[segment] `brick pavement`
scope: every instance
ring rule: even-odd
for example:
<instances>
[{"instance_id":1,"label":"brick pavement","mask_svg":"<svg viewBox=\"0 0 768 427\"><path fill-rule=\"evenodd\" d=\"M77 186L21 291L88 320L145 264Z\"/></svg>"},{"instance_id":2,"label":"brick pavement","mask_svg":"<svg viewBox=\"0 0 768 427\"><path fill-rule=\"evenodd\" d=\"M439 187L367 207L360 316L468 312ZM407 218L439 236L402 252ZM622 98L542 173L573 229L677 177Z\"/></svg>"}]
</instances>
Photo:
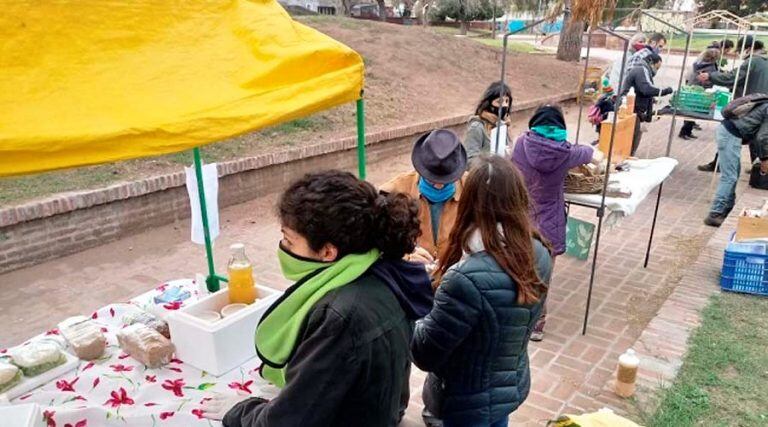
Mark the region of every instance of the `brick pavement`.
<instances>
[{"instance_id":1,"label":"brick pavement","mask_svg":"<svg viewBox=\"0 0 768 427\"><path fill-rule=\"evenodd\" d=\"M545 420L564 412L597 409L613 399L602 393L620 353L633 344L669 294L680 276L680 268L693 260L714 231L700 223L707 210L709 176L695 171L695 165L709 159L713 151L712 131L715 125L702 123L704 129L698 141L674 141L673 156L682 162L665 185L650 266L643 270L642 263L653 211L653 192L635 214L604 233L593 296L590 327L586 336L580 335L589 273L588 263L564 257L559 259L552 284L548 329L545 341L530 345L533 387L529 399L512 417L512 425L544 425ZM18 343L69 315L89 312L109 302L123 301L168 279L188 276L205 268L202 248L188 243L188 221L179 222L57 260L0 276L0 308L0 324L4 325L0 347ZM277 269L275 251L279 233L273 213L274 199L273 195L226 209L222 213L222 235L217 245L216 262L225 266L227 244L236 241L246 241L261 282L278 287L287 285ZM649 126L650 130L644 137L640 155L646 158L663 155L667 132L666 120ZM408 152L397 158L370 166L370 178L375 184L408 168ZM420 425L422 372L415 372L411 379L412 399L403 426ZM574 209L573 213L580 218L594 220L594 210ZM587 128L584 135L591 137L593 133Z\"/></svg>"}]
</instances>

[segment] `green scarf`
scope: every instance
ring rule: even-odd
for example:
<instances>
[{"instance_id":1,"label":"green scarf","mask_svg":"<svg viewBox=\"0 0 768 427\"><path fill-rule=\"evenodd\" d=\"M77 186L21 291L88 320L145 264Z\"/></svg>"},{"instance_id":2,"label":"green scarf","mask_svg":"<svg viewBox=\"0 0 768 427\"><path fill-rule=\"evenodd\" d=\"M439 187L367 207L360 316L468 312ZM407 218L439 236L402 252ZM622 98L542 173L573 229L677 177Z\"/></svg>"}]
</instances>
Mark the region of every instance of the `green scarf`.
<instances>
[{"instance_id":1,"label":"green scarf","mask_svg":"<svg viewBox=\"0 0 768 427\"><path fill-rule=\"evenodd\" d=\"M564 129L557 126L547 125L540 126L536 126L529 128L534 132L544 137L559 142L567 140L567 131Z\"/></svg>"},{"instance_id":2,"label":"green scarf","mask_svg":"<svg viewBox=\"0 0 768 427\"><path fill-rule=\"evenodd\" d=\"M377 249L361 254L351 254L331 263L299 259L280 248L277 253L283 273L286 278L297 282L286 291L283 296L270 307L260 321L255 334L255 343L258 355L264 363L261 373L262 377L281 389L285 384L285 366L295 351L300 331L306 317L314 305L329 292L355 280L368 270L372 264L378 260L380 253Z\"/></svg>"}]
</instances>

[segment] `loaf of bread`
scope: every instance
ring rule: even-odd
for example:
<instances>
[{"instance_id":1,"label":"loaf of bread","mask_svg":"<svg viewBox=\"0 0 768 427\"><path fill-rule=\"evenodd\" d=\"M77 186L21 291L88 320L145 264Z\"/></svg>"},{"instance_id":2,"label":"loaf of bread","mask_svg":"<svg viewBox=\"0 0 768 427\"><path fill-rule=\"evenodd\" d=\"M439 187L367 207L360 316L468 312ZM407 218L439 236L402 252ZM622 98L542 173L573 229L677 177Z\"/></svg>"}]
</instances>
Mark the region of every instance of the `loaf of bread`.
<instances>
[{"instance_id":1,"label":"loaf of bread","mask_svg":"<svg viewBox=\"0 0 768 427\"><path fill-rule=\"evenodd\" d=\"M30 377L38 375L48 371L67 362L66 358L57 345L49 342L35 342L10 350L13 364L20 368L25 376Z\"/></svg>"},{"instance_id":2,"label":"loaf of bread","mask_svg":"<svg viewBox=\"0 0 768 427\"><path fill-rule=\"evenodd\" d=\"M83 316L76 316L65 320L58 325L59 330L62 336L67 340L77 356L81 359L86 360L93 360L102 356L106 348L107 342L106 338L99 327L91 320Z\"/></svg>"},{"instance_id":3,"label":"loaf of bread","mask_svg":"<svg viewBox=\"0 0 768 427\"><path fill-rule=\"evenodd\" d=\"M0 362L0 394L11 388L20 382L22 377L22 371L17 367L8 363Z\"/></svg>"},{"instance_id":4,"label":"loaf of bread","mask_svg":"<svg viewBox=\"0 0 768 427\"><path fill-rule=\"evenodd\" d=\"M172 343L165 337L155 330L141 323L137 323L126 327L117 333L117 338L121 349L132 357L150 368L157 368L170 362L173 356L175 349Z\"/></svg>"},{"instance_id":5,"label":"loaf of bread","mask_svg":"<svg viewBox=\"0 0 768 427\"><path fill-rule=\"evenodd\" d=\"M144 311L139 311L127 315L123 320L126 325L131 325L139 323L147 326L155 330L165 337L170 339L170 332L168 324L164 321L149 313Z\"/></svg>"}]
</instances>

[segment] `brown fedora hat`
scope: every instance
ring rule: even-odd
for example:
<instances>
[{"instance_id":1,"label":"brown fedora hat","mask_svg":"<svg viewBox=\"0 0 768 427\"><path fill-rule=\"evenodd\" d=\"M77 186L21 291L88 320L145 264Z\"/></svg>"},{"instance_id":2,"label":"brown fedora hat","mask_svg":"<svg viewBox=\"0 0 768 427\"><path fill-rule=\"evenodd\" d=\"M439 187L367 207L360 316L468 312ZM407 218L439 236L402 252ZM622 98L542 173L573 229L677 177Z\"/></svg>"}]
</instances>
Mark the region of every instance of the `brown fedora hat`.
<instances>
[{"instance_id":1,"label":"brown fedora hat","mask_svg":"<svg viewBox=\"0 0 768 427\"><path fill-rule=\"evenodd\" d=\"M467 169L467 154L457 135L452 131L445 129L437 129L422 135L416 142L412 154L412 162L415 169L422 177L434 183L445 184L457 181Z\"/></svg>"}]
</instances>

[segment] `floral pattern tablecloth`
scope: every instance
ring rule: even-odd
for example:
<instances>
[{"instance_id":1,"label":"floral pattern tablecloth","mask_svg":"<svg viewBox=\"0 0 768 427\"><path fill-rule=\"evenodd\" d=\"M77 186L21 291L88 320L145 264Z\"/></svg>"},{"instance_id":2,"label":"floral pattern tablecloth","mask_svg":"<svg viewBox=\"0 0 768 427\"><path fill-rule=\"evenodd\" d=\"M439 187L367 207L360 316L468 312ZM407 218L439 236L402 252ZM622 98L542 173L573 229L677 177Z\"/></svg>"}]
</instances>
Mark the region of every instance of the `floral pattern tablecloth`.
<instances>
[{"instance_id":1,"label":"floral pattern tablecloth","mask_svg":"<svg viewBox=\"0 0 768 427\"><path fill-rule=\"evenodd\" d=\"M103 358L91 362L81 361L78 368L26 394L14 399L12 403L39 403L47 427L142 426L217 426L221 423L202 418L200 409L203 401L214 392L240 392L270 398L278 391L259 377L257 371L261 363L257 357L221 377L215 377L176 359L162 368L150 369L123 352L117 344L116 334L123 326L123 318L131 312L152 306L156 314L176 310L196 300L199 294L192 280L182 280L165 284L125 304L111 304L92 313L91 318L100 325L107 338L108 345ZM181 303L154 305L153 299L169 286L181 286L190 291L191 298ZM60 332L54 329L40 336L54 339ZM6 353L8 349L0 349L0 353Z\"/></svg>"}]
</instances>

